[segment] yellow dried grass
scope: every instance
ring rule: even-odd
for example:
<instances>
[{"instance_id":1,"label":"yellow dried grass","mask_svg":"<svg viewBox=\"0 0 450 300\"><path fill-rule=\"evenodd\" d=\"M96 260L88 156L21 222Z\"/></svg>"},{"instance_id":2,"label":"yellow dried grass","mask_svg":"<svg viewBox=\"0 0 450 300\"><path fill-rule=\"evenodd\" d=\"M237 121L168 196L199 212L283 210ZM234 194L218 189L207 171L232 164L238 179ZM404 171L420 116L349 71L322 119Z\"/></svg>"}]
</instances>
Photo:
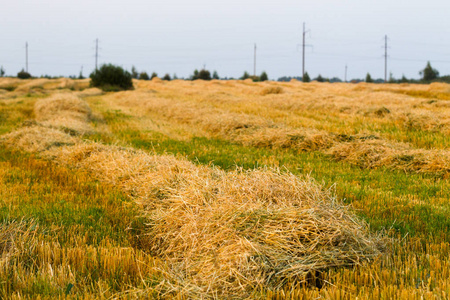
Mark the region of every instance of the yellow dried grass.
<instances>
[{"instance_id":1,"label":"yellow dried grass","mask_svg":"<svg viewBox=\"0 0 450 300\"><path fill-rule=\"evenodd\" d=\"M81 91L77 92L76 92L73 94L79 97L85 97L98 96L103 94L103 92L101 89L97 88L88 88Z\"/></svg>"},{"instance_id":2,"label":"yellow dried grass","mask_svg":"<svg viewBox=\"0 0 450 300\"><path fill-rule=\"evenodd\" d=\"M79 98L69 93L63 93L61 94L55 94L47 98L43 98L36 102L34 109L37 121L41 122L42 124L58 128L64 128L72 132L80 134L88 133L92 130L88 122L91 115L91 110L85 102Z\"/></svg>"},{"instance_id":3,"label":"yellow dried grass","mask_svg":"<svg viewBox=\"0 0 450 300\"><path fill-rule=\"evenodd\" d=\"M59 130L40 126L33 126L29 127L24 127L0 137L0 142L9 147L29 152L42 152L49 149L54 146L71 145L76 143L77 139Z\"/></svg>"},{"instance_id":4,"label":"yellow dried grass","mask_svg":"<svg viewBox=\"0 0 450 300\"><path fill-rule=\"evenodd\" d=\"M350 142L337 144L327 151L336 159L347 162L365 168L379 168L383 167L403 170L408 172L421 173L444 174L450 173L450 151L446 150L433 150L411 149L406 144L392 143L380 140L358 140Z\"/></svg>"},{"instance_id":5,"label":"yellow dried grass","mask_svg":"<svg viewBox=\"0 0 450 300\"><path fill-rule=\"evenodd\" d=\"M10 258L15 255L23 249L27 248L31 248L37 244L35 237L37 231L38 225L32 220L24 221L26 220L16 221L13 220L8 222L4 221L0 223L0 267L4 267L3 263L4 264L9 262Z\"/></svg>"},{"instance_id":6,"label":"yellow dried grass","mask_svg":"<svg viewBox=\"0 0 450 300\"><path fill-rule=\"evenodd\" d=\"M62 132L40 126L35 126L6 136L2 141L9 147L31 151L42 151L41 155L54 159L60 163L87 170L100 180L116 185L125 191L140 204L149 221L147 250L166 261L166 266L163 271L166 280L160 284L163 293L177 292L193 297L245 297L262 287L281 287L285 282L305 281L308 274L334 267L354 265L370 259L379 254L379 239L368 233L367 226L356 218L335 196L332 190L325 190L310 177L301 179L291 174L274 169L240 170L229 172L204 166L197 166L187 161L170 156L151 155L142 151L98 144L81 142ZM42 115L49 117L51 112L59 112L59 109L50 109ZM61 147L62 143L71 139L75 144Z\"/></svg>"},{"instance_id":7,"label":"yellow dried grass","mask_svg":"<svg viewBox=\"0 0 450 300\"><path fill-rule=\"evenodd\" d=\"M141 204L149 220L148 250L168 263L166 290L170 292L175 290L196 297L214 292L223 296L242 295L259 286L279 287L287 280L305 280L307 273L332 267L351 265L371 258L379 253L377 239L369 235L365 224L359 221L329 190L325 190L310 178L300 179L296 176L271 169L227 172L203 166L196 166L189 162L169 156L150 155L144 152L95 144L81 144L48 152L60 162L88 170L102 180L119 186Z\"/></svg>"}]
</instances>

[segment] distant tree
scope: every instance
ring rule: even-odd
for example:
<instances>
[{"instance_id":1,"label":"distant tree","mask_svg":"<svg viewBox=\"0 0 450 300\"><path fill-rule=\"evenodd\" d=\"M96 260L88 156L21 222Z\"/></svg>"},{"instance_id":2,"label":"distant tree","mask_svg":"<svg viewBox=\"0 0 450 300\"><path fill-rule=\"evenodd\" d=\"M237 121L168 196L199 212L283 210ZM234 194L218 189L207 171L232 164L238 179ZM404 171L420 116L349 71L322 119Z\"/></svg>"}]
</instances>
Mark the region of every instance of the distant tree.
<instances>
[{"instance_id":1,"label":"distant tree","mask_svg":"<svg viewBox=\"0 0 450 300\"><path fill-rule=\"evenodd\" d=\"M135 66L132 66L131 73L132 78L137 79L138 79L139 74L138 73L137 68L136 70Z\"/></svg>"},{"instance_id":2,"label":"distant tree","mask_svg":"<svg viewBox=\"0 0 450 300\"><path fill-rule=\"evenodd\" d=\"M373 80L370 74L371 73L367 73L365 80L365 82L369 83L373 83Z\"/></svg>"},{"instance_id":3,"label":"distant tree","mask_svg":"<svg viewBox=\"0 0 450 300\"><path fill-rule=\"evenodd\" d=\"M311 80L309 75L306 71L302 79L303 82L310 82Z\"/></svg>"},{"instance_id":4,"label":"distant tree","mask_svg":"<svg viewBox=\"0 0 450 300\"><path fill-rule=\"evenodd\" d=\"M18 78L21 79L27 79L31 78L31 74L27 72L22 69L17 75Z\"/></svg>"},{"instance_id":5,"label":"distant tree","mask_svg":"<svg viewBox=\"0 0 450 300\"><path fill-rule=\"evenodd\" d=\"M173 80L177 80L178 78L176 74L177 73L174 73L173 78Z\"/></svg>"},{"instance_id":6,"label":"distant tree","mask_svg":"<svg viewBox=\"0 0 450 300\"><path fill-rule=\"evenodd\" d=\"M397 82L392 73L393 72L390 72L389 77L389 78L388 82L391 83L396 83Z\"/></svg>"},{"instance_id":7,"label":"distant tree","mask_svg":"<svg viewBox=\"0 0 450 300\"><path fill-rule=\"evenodd\" d=\"M203 69L198 72L198 79L205 80L212 80L211 75L209 71L205 69Z\"/></svg>"},{"instance_id":8,"label":"distant tree","mask_svg":"<svg viewBox=\"0 0 450 300\"><path fill-rule=\"evenodd\" d=\"M317 78L315 80L319 82L325 82L325 79L319 74Z\"/></svg>"},{"instance_id":9,"label":"distant tree","mask_svg":"<svg viewBox=\"0 0 450 300\"><path fill-rule=\"evenodd\" d=\"M151 79L158 77L157 73L155 72L153 72L151 76Z\"/></svg>"},{"instance_id":10,"label":"distant tree","mask_svg":"<svg viewBox=\"0 0 450 300\"><path fill-rule=\"evenodd\" d=\"M243 80L251 78L250 77L249 73L246 71L245 71L243 75L240 79Z\"/></svg>"},{"instance_id":11,"label":"distant tree","mask_svg":"<svg viewBox=\"0 0 450 300\"><path fill-rule=\"evenodd\" d=\"M2 65L0 68L0 77L3 77L5 75L5 71Z\"/></svg>"},{"instance_id":12,"label":"distant tree","mask_svg":"<svg viewBox=\"0 0 450 300\"><path fill-rule=\"evenodd\" d=\"M426 66L423 70L418 73L421 75L422 75L422 80L425 81L431 81L438 78L439 74L439 72L435 69L432 68L430 62L428 61Z\"/></svg>"},{"instance_id":13,"label":"distant tree","mask_svg":"<svg viewBox=\"0 0 450 300\"><path fill-rule=\"evenodd\" d=\"M218 75L217 71L214 71L213 74L212 79L216 79L216 80L220 79L219 75Z\"/></svg>"},{"instance_id":14,"label":"distant tree","mask_svg":"<svg viewBox=\"0 0 450 300\"><path fill-rule=\"evenodd\" d=\"M341 79L337 77L334 77L329 80L331 83L338 82L342 82L342 80Z\"/></svg>"},{"instance_id":15,"label":"distant tree","mask_svg":"<svg viewBox=\"0 0 450 300\"><path fill-rule=\"evenodd\" d=\"M150 79L149 75L145 72L141 72L139 75L139 79L142 80L148 80Z\"/></svg>"},{"instance_id":16,"label":"distant tree","mask_svg":"<svg viewBox=\"0 0 450 300\"><path fill-rule=\"evenodd\" d=\"M261 74L259 79L261 80L259 81L266 81L268 80L268 76L266 72L264 70Z\"/></svg>"},{"instance_id":17,"label":"distant tree","mask_svg":"<svg viewBox=\"0 0 450 300\"><path fill-rule=\"evenodd\" d=\"M402 83L406 83L410 81L405 77L405 76L403 73L401 80L400 78L400 82Z\"/></svg>"},{"instance_id":18,"label":"distant tree","mask_svg":"<svg viewBox=\"0 0 450 300\"><path fill-rule=\"evenodd\" d=\"M192 80L197 80L198 78L199 72L196 68L193 73L194 74L190 76L191 81Z\"/></svg>"},{"instance_id":19,"label":"distant tree","mask_svg":"<svg viewBox=\"0 0 450 300\"><path fill-rule=\"evenodd\" d=\"M168 73L163 76L162 80L171 81L171 77Z\"/></svg>"},{"instance_id":20,"label":"distant tree","mask_svg":"<svg viewBox=\"0 0 450 300\"><path fill-rule=\"evenodd\" d=\"M133 88L132 77L130 73L126 71L121 67L110 64L104 64L97 70L96 70L90 74L91 82L91 86L100 88L105 91L111 91L128 90Z\"/></svg>"}]
</instances>

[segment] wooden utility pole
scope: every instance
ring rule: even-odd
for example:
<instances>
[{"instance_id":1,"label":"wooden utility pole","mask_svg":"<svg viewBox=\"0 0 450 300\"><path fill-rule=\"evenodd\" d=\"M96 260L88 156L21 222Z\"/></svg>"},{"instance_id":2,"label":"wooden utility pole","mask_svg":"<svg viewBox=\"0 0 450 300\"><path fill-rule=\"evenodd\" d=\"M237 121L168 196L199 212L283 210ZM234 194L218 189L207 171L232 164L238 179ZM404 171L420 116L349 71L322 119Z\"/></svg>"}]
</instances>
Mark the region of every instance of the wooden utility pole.
<instances>
[{"instance_id":1,"label":"wooden utility pole","mask_svg":"<svg viewBox=\"0 0 450 300\"><path fill-rule=\"evenodd\" d=\"M387 35L385 35L385 56L384 54L385 58L385 84L387 81Z\"/></svg>"},{"instance_id":2,"label":"wooden utility pole","mask_svg":"<svg viewBox=\"0 0 450 300\"><path fill-rule=\"evenodd\" d=\"M25 66L25 70L28 74L28 45L27 41L25 46L26 52L26 59Z\"/></svg>"},{"instance_id":3,"label":"wooden utility pole","mask_svg":"<svg viewBox=\"0 0 450 300\"><path fill-rule=\"evenodd\" d=\"M96 40L96 47L95 62L95 70L99 69L98 68L98 37Z\"/></svg>"},{"instance_id":4,"label":"wooden utility pole","mask_svg":"<svg viewBox=\"0 0 450 300\"><path fill-rule=\"evenodd\" d=\"M344 82L347 82L347 69L348 69L346 64L345 66L345 71Z\"/></svg>"},{"instance_id":5,"label":"wooden utility pole","mask_svg":"<svg viewBox=\"0 0 450 300\"><path fill-rule=\"evenodd\" d=\"M252 75L256 76L256 55L257 47L255 42L254 47L254 74Z\"/></svg>"},{"instance_id":6,"label":"wooden utility pole","mask_svg":"<svg viewBox=\"0 0 450 300\"><path fill-rule=\"evenodd\" d=\"M303 23L303 34L302 51L302 78L304 77L305 71L305 37L306 33L305 28L305 23Z\"/></svg>"}]
</instances>

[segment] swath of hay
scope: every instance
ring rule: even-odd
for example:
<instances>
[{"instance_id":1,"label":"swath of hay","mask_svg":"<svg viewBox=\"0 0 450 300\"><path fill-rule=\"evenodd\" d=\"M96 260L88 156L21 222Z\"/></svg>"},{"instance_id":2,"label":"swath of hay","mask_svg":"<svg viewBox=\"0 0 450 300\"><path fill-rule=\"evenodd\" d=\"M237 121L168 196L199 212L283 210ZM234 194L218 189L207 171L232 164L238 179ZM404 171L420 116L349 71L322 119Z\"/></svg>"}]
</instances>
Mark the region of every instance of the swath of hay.
<instances>
[{"instance_id":1,"label":"swath of hay","mask_svg":"<svg viewBox=\"0 0 450 300\"><path fill-rule=\"evenodd\" d=\"M44 125L65 130L73 134L83 134L91 132L92 130L88 122L91 115L91 110L85 102L79 98L69 93L64 93L60 94L56 94L47 98L42 99L36 102L34 109L37 121L38 121Z\"/></svg>"},{"instance_id":2,"label":"swath of hay","mask_svg":"<svg viewBox=\"0 0 450 300\"><path fill-rule=\"evenodd\" d=\"M304 281L309 273L325 270L331 267L348 266L366 261L379 254L379 240L368 232L367 226L352 214L347 207L337 200L333 192L325 189L308 177L301 179L291 174L274 169L240 170L229 172L204 166L197 166L187 161L170 156L153 155L137 150L84 142L61 131L50 136L43 147L24 147L23 150L34 151L40 150L41 155L52 158L62 164L90 171L97 179L117 185L139 203L148 220L148 233L143 237L144 249L168 262L162 271L166 279L158 287L162 294L175 292L197 297L248 297L256 289L263 287L277 288L289 281ZM4 144L15 148L31 144L53 129L36 125L23 134L12 133L2 139ZM37 102L36 110L51 119L51 110L40 110L42 103ZM62 146L71 137L74 144Z\"/></svg>"}]
</instances>

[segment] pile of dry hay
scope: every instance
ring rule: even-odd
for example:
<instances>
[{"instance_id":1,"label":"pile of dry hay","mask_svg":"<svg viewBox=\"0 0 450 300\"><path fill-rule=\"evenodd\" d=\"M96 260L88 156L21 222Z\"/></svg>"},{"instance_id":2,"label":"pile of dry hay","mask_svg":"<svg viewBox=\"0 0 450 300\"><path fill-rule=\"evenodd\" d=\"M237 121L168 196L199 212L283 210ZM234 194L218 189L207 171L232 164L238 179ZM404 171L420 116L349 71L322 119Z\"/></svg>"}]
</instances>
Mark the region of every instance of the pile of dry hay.
<instances>
[{"instance_id":1,"label":"pile of dry hay","mask_svg":"<svg viewBox=\"0 0 450 300\"><path fill-rule=\"evenodd\" d=\"M429 173L442 175L450 173L450 151L446 150L434 150L410 149L406 144L396 143L391 143L381 140L358 140L350 142L338 144L329 149L328 153L332 155L334 159L343 161L365 168L382 168L399 169L407 172L416 173Z\"/></svg>"},{"instance_id":2,"label":"pile of dry hay","mask_svg":"<svg viewBox=\"0 0 450 300\"><path fill-rule=\"evenodd\" d=\"M140 204L149 221L146 249L167 261L162 270L166 277L157 287L162 293L179 292L195 297L244 297L261 287L278 288L288 281L306 281L307 274L333 267L353 265L379 255L379 239L369 233L366 225L352 214L347 207L337 200L332 191L324 189L308 177L301 179L291 174L274 169L240 170L229 172L204 166L198 166L171 156L151 155L143 151L83 142L77 138L74 145L60 146L70 137L61 131L60 135L51 135L55 139L42 148L41 156L51 157L60 163L90 171L99 179L116 185L126 192ZM3 143L10 147L33 144L46 132L38 132L44 127L36 127L35 134L10 134L3 138Z\"/></svg>"},{"instance_id":3,"label":"pile of dry hay","mask_svg":"<svg viewBox=\"0 0 450 300\"><path fill-rule=\"evenodd\" d=\"M36 102L34 109L37 121L47 126L58 128L73 134L84 134L92 131L91 127L88 122L91 115L91 111L87 103L72 94L66 93L56 94L50 97L42 99Z\"/></svg>"}]
</instances>

